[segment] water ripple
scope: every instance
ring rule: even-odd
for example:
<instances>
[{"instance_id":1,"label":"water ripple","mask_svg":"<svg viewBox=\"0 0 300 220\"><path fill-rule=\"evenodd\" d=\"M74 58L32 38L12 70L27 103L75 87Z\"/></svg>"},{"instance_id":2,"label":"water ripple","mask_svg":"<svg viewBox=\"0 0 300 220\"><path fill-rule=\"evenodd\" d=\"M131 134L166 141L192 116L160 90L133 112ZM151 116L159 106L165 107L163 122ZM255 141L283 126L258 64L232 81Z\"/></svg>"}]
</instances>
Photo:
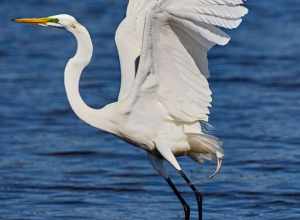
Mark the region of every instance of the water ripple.
<instances>
[{"instance_id":1,"label":"water ripple","mask_svg":"<svg viewBox=\"0 0 300 220\"><path fill-rule=\"evenodd\" d=\"M184 219L181 205L163 179L157 175L148 162L145 153L114 137L87 126L75 117L66 98L63 80L64 65L74 52L74 41L66 32L48 28L17 25L9 20L16 16L46 16L61 12L75 15L90 30L95 46L95 53L91 64L84 72L81 85L82 98L90 105L98 108L116 100L120 84L119 64L114 39L114 32L125 13L126 1L96 1L92 0L78 1L43 1L33 0L23 1L0 1L0 74L0 147L0 219L11 220L96 220L134 220L159 220ZM179 158L181 165L205 196L205 219L264 220L300 220L300 202L299 146L300 142L299 121L300 80L299 69L299 21L300 3L295 0L257 1L247 1L250 12L238 31L231 31L232 41L228 46L213 48L209 54L211 77L210 81L214 100L210 123L217 129L213 132L224 141L225 159L222 174L212 181L207 178L215 163L206 163L201 166L187 159ZM196 202L192 191L167 163L169 174L192 207L192 219L196 219Z\"/></svg>"}]
</instances>

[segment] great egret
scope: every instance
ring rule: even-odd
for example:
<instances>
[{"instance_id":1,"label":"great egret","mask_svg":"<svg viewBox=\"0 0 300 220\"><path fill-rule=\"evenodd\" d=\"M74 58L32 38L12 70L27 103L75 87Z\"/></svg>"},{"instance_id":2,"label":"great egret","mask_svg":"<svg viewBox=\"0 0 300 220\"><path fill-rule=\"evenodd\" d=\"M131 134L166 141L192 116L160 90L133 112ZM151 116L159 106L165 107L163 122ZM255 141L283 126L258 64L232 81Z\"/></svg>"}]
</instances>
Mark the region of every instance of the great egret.
<instances>
[{"instance_id":1,"label":"great egret","mask_svg":"<svg viewBox=\"0 0 300 220\"><path fill-rule=\"evenodd\" d=\"M226 45L231 38L217 27L232 29L239 26L243 17L249 11L243 6L244 0L129 0L127 14L117 30L116 41L120 57L122 77L121 87L118 101L108 105L101 109L94 109L88 106L82 99L79 92L79 83L81 74L92 58L93 46L89 32L72 16L63 14L44 18L14 19L19 23L26 23L64 28L71 32L77 40L77 52L68 62L65 69L65 85L68 99L73 110L80 119L92 126L113 134L147 151L154 168L168 183L180 201L184 209L185 220L190 219L190 208L175 186L164 167L165 160L171 164L185 180L196 196L199 213L199 219L202 219L202 195L187 177L177 161L176 157L185 155L200 163L214 158L217 162L217 168L212 177L219 173L224 155L218 139L205 133L201 128L201 123L208 122L209 107L212 100L207 78L209 74L207 56L207 51L215 45Z\"/></svg>"}]
</instances>

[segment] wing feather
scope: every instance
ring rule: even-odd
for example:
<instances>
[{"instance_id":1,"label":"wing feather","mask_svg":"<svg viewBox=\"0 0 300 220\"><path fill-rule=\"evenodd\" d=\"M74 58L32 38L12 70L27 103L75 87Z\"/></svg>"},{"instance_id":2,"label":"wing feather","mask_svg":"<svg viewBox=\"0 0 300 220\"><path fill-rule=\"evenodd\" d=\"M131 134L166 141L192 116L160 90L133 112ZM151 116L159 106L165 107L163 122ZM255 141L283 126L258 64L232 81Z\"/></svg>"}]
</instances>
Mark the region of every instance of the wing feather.
<instances>
[{"instance_id":1,"label":"wing feather","mask_svg":"<svg viewBox=\"0 0 300 220\"><path fill-rule=\"evenodd\" d=\"M215 45L225 45L229 42L230 37L218 27L230 29L236 28L240 25L243 16L247 14L248 10L243 6L243 0L187 0L183 1L173 0L162 0L151 3L144 14L145 18L141 56L140 67L128 100L127 111L142 97L140 94L147 88L143 87L149 77L153 75L156 80L157 88L156 92L158 99L165 107L174 120L191 123L197 121L208 121L209 108L212 100L211 96L212 94L207 79L209 75L207 55L209 49Z\"/></svg>"},{"instance_id":2,"label":"wing feather","mask_svg":"<svg viewBox=\"0 0 300 220\"><path fill-rule=\"evenodd\" d=\"M135 78L136 60L139 56L141 52L143 37L145 14L150 3L157 0L129 0L126 16L120 24L116 32L115 40L118 50L121 68L121 86L119 96L119 100L123 100L127 97L134 82Z\"/></svg>"}]
</instances>

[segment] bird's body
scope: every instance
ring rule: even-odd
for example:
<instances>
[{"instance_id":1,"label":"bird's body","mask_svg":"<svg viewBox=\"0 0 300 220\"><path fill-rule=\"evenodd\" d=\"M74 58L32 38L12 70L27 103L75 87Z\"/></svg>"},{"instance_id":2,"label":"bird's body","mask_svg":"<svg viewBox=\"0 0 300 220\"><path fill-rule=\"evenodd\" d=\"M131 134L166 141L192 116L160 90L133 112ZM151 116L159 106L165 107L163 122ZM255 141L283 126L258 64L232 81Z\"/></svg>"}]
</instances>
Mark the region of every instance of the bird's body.
<instances>
[{"instance_id":1,"label":"bird's body","mask_svg":"<svg viewBox=\"0 0 300 220\"><path fill-rule=\"evenodd\" d=\"M94 109L90 107L82 100L79 90L79 81L84 68L90 63L93 52L93 44L88 30L70 15L60 15L39 19L17 19L16 22L38 24L46 26L64 27L74 35L77 41L77 50L75 56L68 61L65 71L65 85L68 99L72 108L78 117L92 126L113 134L147 151L154 167L160 175L164 177L183 205L185 212L185 219L189 219L189 207L177 190L163 166L163 160L168 161L183 177L195 193L199 208L199 220L202 215L201 206L202 198L196 189L183 172L175 157L187 155L199 163L213 159L217 160L217 168L213 176L220 171L222 159L224 155L219 141L214 137L206 134L202 131L201 124L208 122L209 107L211 107L212 95L207 79L209 75L207 56L207 51L215 45L226 45L231 38L215 26L232 29L237 27L241 23L241 19L247 12L242 0L188 0L184 1L172 0L129 0L127 14L117 30L116 41L120 57L122 79L119 97L117 102L110 104L101 109Z\"/></svg>"}]
</instances>

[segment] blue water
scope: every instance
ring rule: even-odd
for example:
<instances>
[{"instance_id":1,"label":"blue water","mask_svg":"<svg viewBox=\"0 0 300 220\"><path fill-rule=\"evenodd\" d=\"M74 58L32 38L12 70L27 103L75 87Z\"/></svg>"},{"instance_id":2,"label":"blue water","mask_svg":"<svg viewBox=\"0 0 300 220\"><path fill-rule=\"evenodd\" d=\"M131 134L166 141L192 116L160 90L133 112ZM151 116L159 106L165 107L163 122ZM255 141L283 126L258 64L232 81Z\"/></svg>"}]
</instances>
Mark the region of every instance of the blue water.
<instances>
[{"instance_id":1,"label":"blue water","mask_svg":"<svg viewBox=\"0 0 300 220\"><path fill-rule=\"evenodd\" d=\"M78 120L69 107L65 94L63 82L63 72L66 61L74 51L75 43L70 34L60 30L19 25L9 22L14 17L45 16L62 13L72 14L88 27L94 40L95 57L83 77L81 91L86 102L95 107L115 101L118 93L120 76L118 59L114 41L114 31L124 15L126 1L116 0L55 1L45 0L1 0L0 5L0 145L0 220L131 220L136 219L147 220L154 219L161 220L184 219L180 204L165 183L153 170L147 159L145 153L110 135L102 133ZM300 83L300 28L300 0L248 0L249 13L239 31L230 31L233 39L229 46L215 48L210 52L211 86L214 92L214 105L210 123L216 127L216 133L224 142L226 157L222 174L214 180L207 180L214 167L211 163L200 166L187 159L179 159L189 176L205 194L205 220L300 220L300 133L299 129ZM196 206L193 195L180 178L170 169L173 177L193 208L193 219L196 219Z\"/></svg>"}]
</instances>

